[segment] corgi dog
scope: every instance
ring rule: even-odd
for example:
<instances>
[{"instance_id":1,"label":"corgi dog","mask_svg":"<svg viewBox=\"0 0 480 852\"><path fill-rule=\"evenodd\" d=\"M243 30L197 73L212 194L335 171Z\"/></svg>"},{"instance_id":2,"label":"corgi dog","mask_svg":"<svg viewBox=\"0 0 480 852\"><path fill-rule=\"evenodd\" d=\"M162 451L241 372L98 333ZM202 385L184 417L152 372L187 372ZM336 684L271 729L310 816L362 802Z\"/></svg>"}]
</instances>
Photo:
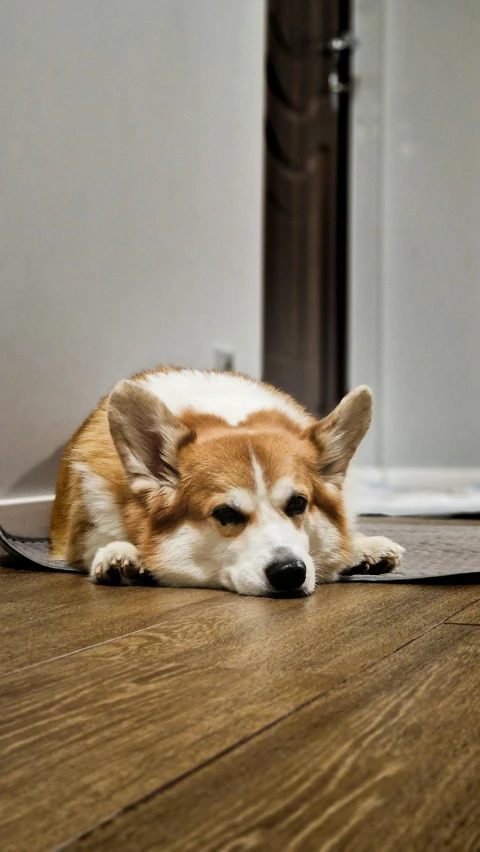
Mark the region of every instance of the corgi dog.
<instances>
[{"instance_id":1,"label":"corgi dog","mask_svg":"<svg viewBox=\"0 0 480 852\"><path fill-rule=\"evenodd\" d=\"M377 573L394 569L400 562L403 548L383 536L367 537L357 531L345 503L344 484L348 466L371 421L372 393L364 385L350 392L330 415L318 421L288 395L264 383L237 374L161 367L119 382L74 435L64 453L58 476L50 533L51 555L89 573L95 583L136 584L148 579L164 586L222 589L253 596L311 595L318 583L335 580L341 572L358 565Z\"/></svg>"}]
</instances>

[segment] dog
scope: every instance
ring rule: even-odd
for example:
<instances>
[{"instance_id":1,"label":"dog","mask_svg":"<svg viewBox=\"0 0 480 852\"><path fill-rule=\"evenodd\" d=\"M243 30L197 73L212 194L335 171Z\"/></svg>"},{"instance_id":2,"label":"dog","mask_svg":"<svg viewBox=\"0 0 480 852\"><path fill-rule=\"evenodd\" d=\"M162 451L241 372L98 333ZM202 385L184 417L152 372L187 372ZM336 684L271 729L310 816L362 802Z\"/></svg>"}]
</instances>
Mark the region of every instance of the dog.
<instances>
[{"instance_id":1,"label":"dog","mask_svg":"<svg viewBox=\"0 0 480 852\"><path fill-rule=\"evenodd\" d=\"M359 565L378 573L394 569L400 562L404 548L383 536L367 537L357 531L346 504L344 482L350 461L368 429L372 412L372 393L365 385L349 392L330 415L318 421L291 397L269 385L238 374L160 367L119 382L75 434L65 449L58 476L50 533L51 555L87 572L95 583L137 584L149 580L162 586L222 589L250 596L312 595L318 583L336 580L341 573Z\"/></svg>"}]
</instances>

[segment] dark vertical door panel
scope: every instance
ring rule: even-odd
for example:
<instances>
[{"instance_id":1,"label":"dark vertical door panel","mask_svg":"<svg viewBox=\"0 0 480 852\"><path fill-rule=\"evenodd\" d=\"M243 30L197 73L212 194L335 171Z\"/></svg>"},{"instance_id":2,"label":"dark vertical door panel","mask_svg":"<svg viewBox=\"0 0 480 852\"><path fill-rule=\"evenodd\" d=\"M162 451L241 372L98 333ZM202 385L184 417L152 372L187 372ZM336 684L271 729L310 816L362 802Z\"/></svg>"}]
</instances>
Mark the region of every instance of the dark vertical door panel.
<instances>
[{"instance_id":1,"label":"dark vertical door panel","mask_svg":"<svg viewBox=\"0 0 480 852\"><path fill-rule=\"evenodd\" d=\"M346 263L342 264L341 252L345 255L346 225L346 156L346 95L333 99L329 89L329 73L337 71L346 78L349 72L343 56L339 62L325 45L348 26L347 4L340 0L271 0L269 8L267 79L266 178L264 262L265 274L264 299L264 378L294 395L314 413L322 414L331 408L342 394L345 382L345 285Z\"/></svg>"}]
</instances>

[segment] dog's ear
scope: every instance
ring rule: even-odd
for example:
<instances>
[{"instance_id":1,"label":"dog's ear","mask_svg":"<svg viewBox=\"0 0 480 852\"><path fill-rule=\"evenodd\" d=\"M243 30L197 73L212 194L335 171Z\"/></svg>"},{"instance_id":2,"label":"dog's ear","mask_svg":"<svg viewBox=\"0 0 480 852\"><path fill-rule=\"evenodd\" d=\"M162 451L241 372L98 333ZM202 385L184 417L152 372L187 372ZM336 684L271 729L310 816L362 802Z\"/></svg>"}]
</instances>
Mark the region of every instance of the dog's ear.
<instances>
[{"instance_id":1,"label":"dog's ear","mask_svg":"<svg viewBox=\"0 0 480 852\"><path fill-rule=\"evenodd\" d=\"M340 485L343 481L349 464L358 446L368 430L371 421L372 411L372 394L368 386L359 386L344 397L332 413L306 430L306 435L315 444L318 454L320 475Z\"/></svg>"},{"instance_id":2,"label":"dog's ear","mask_svg":"<svg viewBox=\"0 0 480 852\"><path fill-rule=\"evenodd\" d=\"M110 432L133 492L148 502L157 496L162 495L167 498L172 495L178 483L177 459L179 448L194 438L192 431L182 424L156 396L139 383L131 380L125 380L118 383L110 394L107 407Z\"/></svg>"}]
</instances>

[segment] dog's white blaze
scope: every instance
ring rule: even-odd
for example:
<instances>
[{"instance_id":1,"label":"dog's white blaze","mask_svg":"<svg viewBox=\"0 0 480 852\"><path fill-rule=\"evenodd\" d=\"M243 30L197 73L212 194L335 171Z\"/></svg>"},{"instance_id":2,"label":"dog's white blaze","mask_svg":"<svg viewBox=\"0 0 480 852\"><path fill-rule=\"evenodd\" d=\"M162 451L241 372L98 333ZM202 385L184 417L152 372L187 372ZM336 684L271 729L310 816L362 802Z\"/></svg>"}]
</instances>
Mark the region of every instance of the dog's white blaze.
<instances>
[{"instance_id":1,"label":"dog's white blaze","mask_svg":"<svg viewBox=\"0 0 480 852\"><path fill-rule=\"evenodd\" d=\"M262 469L255 456L252 450L250 452L252 464L257 500L265 500L268 496L268 492L264 476Z\"/></svg>"},{"instance_id":2,"label":"dog's white blaze","mask_svg":"<svg viewBox=\"0 0 480 852\"><path fill-rule=\"evenodd\" d=\"M227 374L203 372L198 370L182 370L151 374L140 381L167 406L172 413L177 415L187 408L203 413L213 414L221 417L231 425L238 425L250 415L264 409L281 411L303 427L309 426L311 420L308 415L304 414L286 399L252 380L245 377Z\"/></svg>"},{"instance_id":3,"label":"dog's white blaze","mask_svg":"<svg viewBox=\"0 0 480 852\"><path fill-rule=\"evenodd\" d=\"M278 514L279 505L282 499L285 494L291 493L293 486L293 481L286 477L281 477L269 492L267 486L263 470L253 451L251 451L251 456L256 492L255 490L256 504L258 515L258 519L260 523L274 525L290 531L292 528L291 522Z\"/></svg>"},{"instance_id":4,"label":"dog's white blaze","mask_svg":"<svg viewBox=\"0 0 480 852\"><path fill-rule=\"evenodd\" d=\"M256 511L256 522L248 526L244 534L246 554L251 553L250 559L258 565L258 583L267 584L264 571L268 564L275 559L279 549L290 551L294 557L305 562L307 569L307 578L305 587L309 592L313 591L315 579L313 562L308 553L308 536L305 530L296 528L292 522L283 512L282 501L290 495L294 489L293 479L282 476L269 491L267 487L265 473L252 450L251 456L255 485ZM233 582L238 590L239 582L232 572ZM246 567L243 563L242 570L245 577Z\"/></svg>"}]
</instances>

